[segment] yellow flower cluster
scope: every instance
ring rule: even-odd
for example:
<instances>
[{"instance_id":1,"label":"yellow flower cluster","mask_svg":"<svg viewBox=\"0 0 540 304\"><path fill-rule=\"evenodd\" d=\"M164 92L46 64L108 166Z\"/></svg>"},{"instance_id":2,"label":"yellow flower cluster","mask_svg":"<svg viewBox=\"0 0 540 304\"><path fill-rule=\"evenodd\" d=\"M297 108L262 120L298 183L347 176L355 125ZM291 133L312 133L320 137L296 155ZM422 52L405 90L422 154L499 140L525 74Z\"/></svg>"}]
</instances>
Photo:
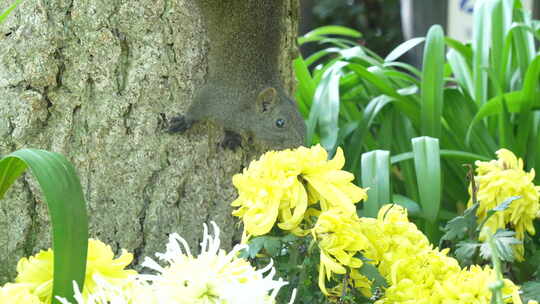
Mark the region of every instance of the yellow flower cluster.
<instances>
[{"instance_id":1,"label":"yellow flower cluster","mask_svg":"<svg viewBox=\"0 0 540 304\"><path fill-rule=\"evenodd\" d=\"M247 169L233 177L233 184L237 188L239 196L231 205L238 208L232 214L242 218L244 225L244 242L248 237L262 235L268 233L277 221L278 227L284 230L288 230L297 235L306 235L309 231L302 229L301 224L304 219L309 220L309 215L316 215L322 210L338 209L349 215L356 214L355 203L367 198L366 191L352 184L354 177L351 173L341 170L345 161L342 150L338 148L335 157L329 161L327 153L320 145L310 148L300 147L294 150L274 151L267 152L258 160L252 162ZM320 204L321 210L311 208L316 202Z\"/></svg>"},{"instance_id":2,"label":"yellow flower cluster","mask_svg":"<svg viewBox=\"0 0 540 304\"><path fill-rule=\"evenodd\" d=\"M498 159L487 162L476 161L477 166L475 180L478 189L477 194L477 199L480 205L477 211L478 220L481 221L486 217L488 211L496 207L509 197L516 196L522 197L510 203L509 208L503 211L497 212L486 221L485 226L490 228L494 232L498 229L503 229L509 227L515 229L517 239L523 240L526 231L534 236L535 232L533 222L540 210L540 186L535 186L533 182L535 175L534 169L527 173L523 169L523 163L522 159L518 159L511 151L505 149L501 149L496 152ZM523 244L515 245L518 260L523 260ZM468 204L469 208L473 203L471 198ZM473 190L469 186L469 194Z\"/></svg>"},{"instance_id":3,"label":"yellow flower cluster","mask_svg":"<svg viewBox=\"0 0 540 304\"><path fill-rule=\"evenodd\" d=\"M461 269L457 261L447 255L448 250L440 250L432 247L427 239L416 226L408 221L406 209L396 205L386 205L380 211L377 219L370 220L370 229L377 231L377 235L382 235L382 238L370 239L381 255L372 257L372 263L378 267L379 271L386 279L389 284L382 299L378 300L375 304L400 303L490 303L491 297L491 292L488 288L489 284L496 278L491 268L474 266L469 269ZM518 287L508 280L504 280L505 285L502 291L508 303L521 304L518 293Z\"/></svg>"},{"instance_id":4,"label":"yellow flower cluster","mask_svg":"<svg viewBox=\"0 0 540 304\"><path fill-rule=\"evenodd\" d=\"M18 274L14 283L8 283L0 289L1 300L9 299L8 303L51 303L53 280L53 262L54 254L52 250L40 251L40 252L29 258L23 258L19 260L17 267ZM98 240L90 239L88 245L88 253L85 280L85 286L83 294L85 297L94 292L97 285L96 279L100 279L105 281L110 284L120 288L127 288L129 279L136 275L137 271L124 269L131 263L133 258L132 254L123 251L120 257L115 259L111 247L103 243Z\"/></svg>"},{"instance_id":5,"label":"yellow flower cluster","mask_svg":"<svg viewBox=\"0 0 540 304\"><path fill-rule=\"evenodd\" d=\"M325 285L325 279L330 280L333 274L345 274L348 270L354 270L362 267L362 261L353 256L370 246L368 239L359 232L361 223L356 212L356 203L367 198L366 190L353 184L354 175L342 170L345 160L342 149L338 148L334 158L328 161L327 152L318 144L311 148L300 147L294 150L274 151L267 152L258 160L252 162L247 169L233 177L233 182L240 196L231 205L237 208L232 214L242 218L244 225L244 242L250 237L268 233L276 223L279 228L301 236L311 233L320 248L319 286L326 295L330 294ZM357 285L366 285L364 278L355 272L351 275L358 279ZM318 217L316 224L310 222L312 216Z\"/></svg>"},{"instance_id":6,"label":"yellow flower cluster","mask_svg":"<svg viewBox=\"0 0 540 304\"><path fill-rule=\"evenodd\" d=\"M406 209L396 205L386 205L380 210L377 218L358 218L355 203L367 198L366 190L352 185L353 175L340 169L344 166L343 152L339 148L334 159L328 161L326 152L319 145L309 149L302 147L295 150L273 151L262 156L260 160L252 162L248 168L232 179L240 195L231 205L238 208L233 214L242 218L244 225L244 242L248 237L268 233L276 223L278 227L301 236L311 233L320 250L319 287L330 300L340 298L344 287L339 283L328 289L325 282L336 279L336 275L348 274L349 284L367 297L371 296L371 282L358 271L364 263L369 263L376 267L390 285L384 291L384 296L375 304L403 303L490 303L491 293L487 286L496 279L492 268L475 266L463 270L456 260L447 255L449 249L441 250L432 247L425 235L407 218ZM538 190L531 182L535 173L525 174L522 170L522 164L515 159L508 161L509 155L504 151L499 153L504 160L479 167L479 173L489 173L523 183L503 193L497 192L490 198L500 200L491 204L490 209L508 196L521 195L526 198L523 205L514 205L505 216L504 224L510 222L518 229L532 231L530 221L537 214ZM503 291L507 303L521 304L517 286L505 279ZM479 179L481 187L494 193L500 185L500 180L488 185L494 178ZM535 203L535 207L527 213L526 221L521 220L518 215L526 211L522 209ZM479 199L489 201L483 193L479 193ZM317 217L315 223L310 222L311 217ZM357 255L361 255L366 258L362 261Z\"/></svg>"},{"instance_id":7,"label":"yellow flower cluster","mask_svg":"<svg viewBox=\"0 0 540 304\"><path fill-rule=\"evenodd\" d=\"M350 269L356 269L361 267L363 263L360 259L353 257L358 253L368 248L372 247L368 238L362 234L362 224L357 216L346 215L342 210L335 209L322 212L318 219L316 224L312 230L313 238L318 241L318 245L320 250L319 286L324 293L328 294L325 284L325 278L330 281L333 273L340 274L345 274L347 271L346 266Z\"/></svg>"}]
</instances>

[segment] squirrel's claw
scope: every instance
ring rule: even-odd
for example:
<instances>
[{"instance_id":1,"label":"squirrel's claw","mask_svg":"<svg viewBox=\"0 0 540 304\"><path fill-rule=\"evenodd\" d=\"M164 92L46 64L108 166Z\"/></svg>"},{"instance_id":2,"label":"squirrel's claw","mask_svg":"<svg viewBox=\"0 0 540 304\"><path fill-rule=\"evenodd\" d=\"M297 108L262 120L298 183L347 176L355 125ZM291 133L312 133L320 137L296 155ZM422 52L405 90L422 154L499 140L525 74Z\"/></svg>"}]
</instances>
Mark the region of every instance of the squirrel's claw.
<instances>
[{"instance_id":1,"label":"squirrel's claw","mask_svg":"<svg viewBox=\"0 0 540 304\"><path fill-rule=\"evenodd\" d=\"M220 144L221 147L225 149L229 149L235 151L236 149L237 148L241 146L242 139L240 135L236 133L231 131L225 130L225 135L223 140Z\"/></svg>"},{"instance_id":2,"label":"squirrel's claw","mask_svg":"<svg viewBox=\"0 0 540 304\"><path fill-rule=\"evenodd\" d=\"M193 122L186 119L185 116L181 115L180 116L174 117L170 120L169 124L168 133L182 133L184 132L192 126Z\"/></svg>"}]
</instances>

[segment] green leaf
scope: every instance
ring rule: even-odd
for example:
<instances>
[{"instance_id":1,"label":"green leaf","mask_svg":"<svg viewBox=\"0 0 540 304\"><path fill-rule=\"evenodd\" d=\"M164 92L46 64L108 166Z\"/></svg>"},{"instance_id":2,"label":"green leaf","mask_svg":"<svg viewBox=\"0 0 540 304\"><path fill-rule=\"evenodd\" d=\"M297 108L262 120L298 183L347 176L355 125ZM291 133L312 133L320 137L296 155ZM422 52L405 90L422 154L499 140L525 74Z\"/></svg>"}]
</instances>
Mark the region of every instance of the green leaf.
<instances>
[{"instance_id":1,"label":"green leaf","mask_svg":"<svg viewBox=\"0 0 540 304\"><path fill-rule=\"evenodd\" d=\"M275 237L266 237L266 238L264 242L264 247L268 253L272 256L279 256L282 245L282 244L281 240Z\"/></svg>"},{"instance_id":2,"label":"green leaf","mask_svg":"<svg viewBox=\"0 0 540 304\"><path fill-rule=\"evenodd\" d=\"M403 207L407 209L408 215L411 217L416 217L421 216L421 210L419 204L410 198L407 197L402 195L396 194L392 194L392 202Z\"/></svg>"},{"instance_id":3,"label":"green leaf","mask_svg":"<svg viewBox=\"0 0 540 304\"><path fill-rule=\"evenodd\" d=\"M335 47L331 47L319 51L312 54L307 58L306 57L305 64L306 66L310 66L315 63L322 58L328 55L332 54L339 53L342 49Z\"/></svg>"},{"instance_id":4,"label":"green leaf","mask_svg":"<svg viewBox=\"0 0 540 304\"><path fill-rule=\"evenodd\" d=\"M521 108L521 104L523 103L524 95L522 91L513 91L505 94L501 96L497 96L491 99L480 108L474 118L469 129L470 130L473 125L485 118L492 115L499 114L502 109L502 102L504 98L509 112L514 113L518 113ZM540 102L535 102L533 105L534 108L540 108ZM538 90L535 94L539 94Z\"/></svg>"},{"instance_id":5,"label":"green leaf","mask_svg":"<svg viewBox=\"0 0 540 304\"><path fill-rule=\"evenodd\" d=\"M470 47L465 45L459 41L451 38L449 37L445 37L445 41L448 46L458 52L465 60L469 65L472 61L473 53Z\"/></svg>"},{"instance_id":6,"label":"green leaf","mask_svg":"<svg viewBox=\"0 0 540 304\"><path fill-rule=\"evenodd\" d=\"M66 158L59 154L42 150L30 149L22 149L3 157L0 161L0 198L2 198L11 184L28 168L39 183L47 204L52 225L52 238L54 254L54 260L53 303L59 303L55 296L63 297L70 301L74 301L73 280L82 289L84 285L88 236L88 222L84 197L79 179L74 168Z\"/></svg>"},{"instance_id":7,"label":"green leaf","mask_svg":"<svg viewBox=\"0 0 540 304\"><path fill-rule=\"evenodd\" d=\"M501 260L509 262L513 262L515 259L513 246L515 245L522 244L522 241L518 240L515 236L515 232L506 230L499 229L492 237L497 251ZM488 242L486 242L481 244L480 251L480 255L483 259L487 260L491 259L492 252Z\"/></svg>"},{"instance_id":8,"label":"green leaf","mask_svg":"<svg viewBox=\"0 0 540 304\"><path fill-rule=\"evenodd\" d=\"M4 20L22 1L23 0L16 0L6 11L1 14L0 15L0 25Z\"/></svg>"},{"instance_id":9,"label":"green leaf","mask_svg":"<svg viewBox=\"0 0 540 304\"><path fill-rule=\"evenodd\" d=\"M491 77L497 78L495 80L503 85L504 74L507 63L504 57L505 38L511 26L512 20L512 8L509 4L509 1L496 0L491 2L491 46Z\"/></svg>"},{"instance_id":10,"label":"green leaf","mask_svg":"<svg viewBox=\"0 0 540 304\"><path fill-rule=\"evenodd\" d=\"M520 288L523 293L522 295L524 303L526 303L530 300L540 301L540 281L531 281L523 284Z\"/></svg>"},{"instance_id":11,"label":"green leaf","mask_svg":"<svg viewBox=\"0 0 540 304\"><path fill-rule=\"evenodd\" d=\"M425 219L432 223L436 223L441 201L441 173L440 160L439 143L438 139L429 137L418 137L412 139L413 152L414 156L414 162L417 178L417 182L419 190L420 202Z\"/></svg>"},{"instance_id":12,"label":"green leaf","mask_svg":"<svg viewBox=\"0 0 540 304\"><path fill-rule=\"evenodd\" d=\"M491 159L490 157L468 152L452 150L440 150L440 155L445 158L452 159L467 161L474 161L478 160L485 161L490 161ZM413 152L406 152L391 157L391 164L395 164L403 161L415 158Z\"/></svg>"},{"instance_id":13,"label":"green leaf","mask_svg":"<svg viewBox=\"0 0 540 304\"><path fill-rule=\"evenodd\" d=\"M444 82L444 66L445 62L444 47L444 35L442 27L438 25L435 25L430 28L427 35L426 44L424 50L422 79L421 86L421 129L423 135L440 138L441 130L441 120L444 96L443 92Z\"/></svg>"},{"instance_id":14,"label":"green leaf","mask_svg":"<svg viewBox=\"0 0 540 304\"><path fill-rule=\"evenodd\" d=\"M340 61L336 63L329 69L325 73L315 92L313 103L307 123L308 137L308 143L311 143L317 127L319 132L321 145L332 154L336 147L338 138L339 128L338 122L340 105L340 97L339 90L340 78L342 74L342 68L349 63Z\"/></svg>"},{"instance_id":15,"label":"green leaf","mask_svg":"<svg viewBox=\"0 0 540 304\"><path fill-rule=\"evenodd\" d=\"M489 66L489 28L485 28L491 24L488 1L477 1L474 8L474 13L473 17L474 21L472 46L473 50L473 66L472 64L473 73L474 93L473 97L476 104L480 106L484 104L487 100L488 76L485 67Z\"/></svg>"},{"instance_id":16,"label":"green leaf","mask_svg":"<svg viewBox=\"0 0 540 304\"><path fill-rule=\"evenodd\" d=\"M464 214L462 216L458 216L448 222L447 223L443 230L445 233L441 239L441 242L445 240L454 241L464 239L467 235L471 236L475 232L477 223L476 211L478 210L479 204L477 203L465 210Z\"/></svg>"},{"instance_id":17,"label":"green leaf","mask_svg":"<svg viewBox=\"0 0 540 304\"><path fill-rule=\"evenodd\" d=\"M387 55L387 57L383 60L386 62L390 62L396 60L407 52L421 43L425 41L425 37L417 37L408 40L399 45Z\"/></svg>"},{"instance_id":18,"label":"green leaf","mask_svg":"<svg viewBox=\"0 0 540 304\"><path fill-rule=\"evenodd\" d=\"M362 119L358 124L352 136L351 135L350 153L348 153L352 159L350 161L350 167L352 172L359 171L356 169L360 169L363 167L358 166L361 155L362 147L362 143L366 135L369 131L374 120L381 111L390 103L395 100L385 95L380 95L371 100L366 107L363 112Z\"/></svg>"},{"instance_id":19,"label":"green leaf","mask_svg":"<svg viewBox=\"0 0 540 304\"><path fill-rule=\"evenodd\" d=\"M288 234L282 238L282 241L285 242L294 242L300 239L299 237L293 234Z\"/></svg>"},{"instance_id":20,"label":"green leaf","mask_svg":"<svg viewBox=\"0 0 540 304\"><path fill-rule=\"evenodd\" d=\"M418 106L406 97L399 94L396 89L392 87L388 81L382 77L372 72L360 64L350 63L347 67L356 73L364 80L370 83L374 86L380 91L381 95L386 95L395 99L394 104L414 123L418 122L418 118L420 113Z\"/></svg>"},{"instance_id":21,"label":"green leaf","mask_svg":"<svg viewBox=\"0 0 540 304\"><path fill-rule=\"evenodd\" d=\"M522 92L522 102L520 108L520 113L517 131L517 151L514 151L519 155L524 155L529 141L529 134L531 130L531 125L533 121L533 115L532 111L534 106L540 102L540 98L538 98L538 82L540 75L540 56L537 56L528 67L525 76Z\"/></svg>"},{"instance_id":22,"label":"green leaf","mask_svg":"<svg viewBox=\"0 0 540 304\"><path fill-rule=\"evenodd\" d=\"M297 57L293 62L296 77L298 81L297 97L297 104L301 113L304 118L307 118L309 114L309 110L308 110L311 106L316 87L316 83L312 78L310 73L302 57Z\"/></svg>"},{"instance_id":23,"label":"green leaf","mask_svg":"<svg viewBox=\"0 0 540 304\"><path fill-rule=\"evenodd\" d=\"M247 252L249 258L255 258L256 256L264 246L265 240L266 242L266 237L256 237L252 239L251 239L248 244L248 248Z\"/></svg>"},{"instance_id":24,"label":"green leaf","mask_svg":"<svg viewBox=\"0 0 540 304\"><path fill-rule=\"evenodd\" d=\"M505 210L508 209L513 201L521 198L521 196L513 196L511 197L506 199L500 204L494 208L488 211L487 215L486 217L490 216L496 212L500 212Z\"/></svg>"},{"instance_id":25,"label":"green leaf","mask_svg":"<svg viewBox=\"0 0 540 304\"><path fill-rule=\"evenodd\" d=\"M535 172L540 172L540 111L535 111L534 113L532 125L531 143L528 150L527 155L526 163L528 168L535 168ZM535 184L538 184L538 175L535 180Z\"/></svg>"},{"instance_id":26,"label":"green leaf","mask_svg":"<svg viewBox=\"0 0 540 304\"><path fill-rule=\"evenodd\" d=\"M491 217L497 212L500 212L505 210L509 207L512 202L516 200L521 198L521 196L513 196L506 199L501 203L494 208L487 211L485 218L482 221L478 226L477 231L480 232L483 226L489 219Z\"/></svg>"},{"instance_id":27,"label":"green leaf","mask_svg":"<svg viewBox=\"0 0 540 304\"><path fill-rule=\"evenodd\" d=\"M359 273L367 277L370 282L372 282L372 290L378 288L387 288L388 284L386 280L380 273L378 269L373 265L367 262L364 262L359 270Z\"/></svg>"},{"instance_id":28,"label":"green leaf","mask_svg":"<svg viewBox=\"0 0 540 304\"><path fill-rule=\"evenodd\" d=\"M470 96L474 96L474 89L471 70L469 66L461 54L456 51L452 49L447 53L447 59L452 69L454 75L461 88L463 88L466 93Z\"/></svg>"},{"instance_id":29,"label":"green leaf","mask_svg":"<svg viewBox=\"0 0 540 304\"><path fill-rule=\"evenodd\" d=\"M421 72L415 67L409 64L404 63L400 62L394 62L396 61L392 62L387 62L383 63L383 67L388 68L392 67L390 68L396 67L404 70L405 71L418 78L421 78Z\"/></svg>"},{"instance_id":30,"label":"green leaf","mask_svg":"<svg viewBox=\"0 0 540 304\"><path fill-rule=\"evenodd\" d=\"M363 204L364 216L375 218L377 215L378 211L382 205L390 203L390 172L389 151L375 150L362 154L362 159L361 163L362 173L361 177L362 183L362 187L369 188L368 193L368 200Z\"/></svg>"},{"instance_id":31,"label":"green leaf","mask_svg":"<svg viewBox=\"0 0 540 304\"><path fill-rule=\"evenodd\" d=\"M535 43L533 35L527 28L523 27L517 27L517 28L513 35L513 54L517 64L517 72L519 73L520 79L523 79L522 75L527 69L534 57L536 53L535 48ZM532 23L530 14L525 12L521 9L516 9L518 10L514 10L514 20L515 22L524 24L531 28ZM516 6L518 5L516 2Z\"/></svg>"},{"instance_id":32,"label":"green leaf","mask_svg":"<svg viewBox=\"0 0 540 304\"><path fill-rule=\"evenodd\" d=\"M480 248L482 244L476 241L472 240L468 240L460 242L456 245L456 249L454 253L458 261L460 261L462 265L471 265L475 255L478 250L478 248Z\"/></svg>"},{"instance_id":33,"label":"green leaf","mask_svg":"<svg viewBox=\"0 0 540 304\"><path fill-rule=\"evenodd\" d=\"M361 33L355 30L346 27L334 25L324 26L315 29L307 33L303 36L298 39L298 44L301 45L310 42L326 39L325 35L337 35L349 37L354 38L359 38L363 35Z\"/></svg>"}]
</instances>

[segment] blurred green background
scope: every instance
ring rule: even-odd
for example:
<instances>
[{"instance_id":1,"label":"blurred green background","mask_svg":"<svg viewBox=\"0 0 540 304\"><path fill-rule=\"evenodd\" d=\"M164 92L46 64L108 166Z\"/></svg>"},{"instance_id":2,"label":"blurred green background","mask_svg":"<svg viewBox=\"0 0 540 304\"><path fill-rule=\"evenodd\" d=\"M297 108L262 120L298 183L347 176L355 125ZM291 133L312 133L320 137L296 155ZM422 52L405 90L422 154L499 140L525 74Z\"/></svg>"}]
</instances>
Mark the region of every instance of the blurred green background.
<instances>
[{"instance_id":1,"label":"blurred green background","mask_svg":"<svg viewBox=\"0 0 540 304\"><path fill-rule=\"evenodd\" d=\"M366 46L377 53L384 56L398 44L403 40L400 13L400 0L301 0L302 12L302 16L300 30L300 34L304 34L313 29L325 25L341 25L361 31L364 35L361 42ZM302 49L304 54L313 52L316 46L310 45L309 47Z\"/></svg>"}]
</instances>

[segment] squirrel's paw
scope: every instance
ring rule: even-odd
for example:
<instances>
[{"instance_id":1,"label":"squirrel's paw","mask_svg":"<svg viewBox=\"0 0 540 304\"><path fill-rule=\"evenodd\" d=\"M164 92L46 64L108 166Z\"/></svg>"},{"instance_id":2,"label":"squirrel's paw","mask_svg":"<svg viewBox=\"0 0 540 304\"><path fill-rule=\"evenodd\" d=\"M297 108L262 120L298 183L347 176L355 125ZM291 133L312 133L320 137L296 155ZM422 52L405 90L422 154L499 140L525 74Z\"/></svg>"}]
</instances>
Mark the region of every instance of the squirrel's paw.
<instances>
[{"instance_id":1,"label":"squirrel's paw","mask_svg":"<svg viewBox=\"0 0 540 304\"><path fill-rule=\"evenodd\" d=\"M242 139L240 135L234 132L225 130L225 135L223 140L220 144L221 147L225 149L229 149L235 151L236 149L237 148L241 146Z\"/></svg>"},{"instance_id":2,"label":"squirrel's paw","mask_svg":"<svg viewBox=\"0 0 540 304\"><path fill-rule=\"evenodd\" d=\"M168 133L182 133L189 129L193 123L193 122L185 118L185 116L181 115L180 116L174 117L170 120L169 124Z\"/></svg>"}]
</instances>

